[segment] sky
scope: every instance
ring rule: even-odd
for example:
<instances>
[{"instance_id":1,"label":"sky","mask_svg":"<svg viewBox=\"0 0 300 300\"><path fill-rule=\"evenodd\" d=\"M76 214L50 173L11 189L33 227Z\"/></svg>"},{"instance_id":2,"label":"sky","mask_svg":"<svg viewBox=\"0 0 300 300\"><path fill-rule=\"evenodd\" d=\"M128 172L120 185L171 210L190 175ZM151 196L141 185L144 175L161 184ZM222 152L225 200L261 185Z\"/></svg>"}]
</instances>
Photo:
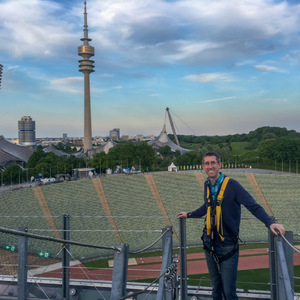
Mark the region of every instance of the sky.
<instances>
[{"instance_id":1,"label":"sky","mask_svg":"<svg viewBox=\"0 0 300 300\"><path fill-rule=\"evenodd\" d=\"M255 0L87 0L88 33L95 50L95 72L90 75L92 119L92 136L106 136L112 128L120 128L122 134L158 135L166 122L168 134L172 132L164 108L169 107L178 134L197 135L223 135L249 132L263 126L277 126L300 132L300 1ZM18 137L18 121L23 116L31 116L36 123L36 137L61 137L64 132L71 137L83 137L83 74L78 71L78 46L82 45L84 0L0 0L0 64L4 64L0 96L0 134L7 138Z\"/></svg>"}]
</instances>

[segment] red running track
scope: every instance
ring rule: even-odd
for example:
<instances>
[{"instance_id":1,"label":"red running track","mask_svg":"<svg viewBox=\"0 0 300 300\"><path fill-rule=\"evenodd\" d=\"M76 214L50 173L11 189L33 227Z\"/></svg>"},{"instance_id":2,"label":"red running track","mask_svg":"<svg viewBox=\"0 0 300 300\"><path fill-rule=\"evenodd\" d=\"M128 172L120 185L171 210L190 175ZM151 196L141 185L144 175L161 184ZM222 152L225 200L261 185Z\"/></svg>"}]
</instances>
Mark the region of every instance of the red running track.
<instances>
[{"instance_id":1,"label":"red running track","mask_svg":"<svg viewBox=\"0 0 300 300\"><path fill-rule=\"evenodd\" d=\"M135 280L152 278L156 278L160 276L160 273L162 257L148 257L146 258L136 258L137 265L128 267L127 281ZM240 250L240 254L238 270L260 269L265 268L269 268L269 262L268 249L262 248L263 249ZM70 267L70 279L95 280L103 280L112 281L113 268L108 268L93 270L88 269L82 264ZM204 274L208 273L204 253L196 253L194 254L188 254L187 259L187 271L188 275L195 274ZM41 274L38 276L44 277L61 278L62 270L58 268L57 270ZM300 265L300 256L298 253L294 253L294 265Z\"/></svg>"}]
</instances>

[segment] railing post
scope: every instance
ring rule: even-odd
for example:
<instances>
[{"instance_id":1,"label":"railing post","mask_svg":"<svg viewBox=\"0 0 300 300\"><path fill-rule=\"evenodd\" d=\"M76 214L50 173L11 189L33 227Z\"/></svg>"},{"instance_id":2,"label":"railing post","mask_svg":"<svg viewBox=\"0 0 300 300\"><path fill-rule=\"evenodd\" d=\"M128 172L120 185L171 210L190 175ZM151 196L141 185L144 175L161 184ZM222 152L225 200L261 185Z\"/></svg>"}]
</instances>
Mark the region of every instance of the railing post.
<instances>
[{"instance_id":1,"label":"railing post","mask_svg":"<svg viewBox=\"0 0 300 300\"><path fill-rule=\"evenodd\" d=\"M163 256L160 275L164 272L165 272L168 267L172 264L172 234L172 226L167 226L161 230L164 235L162 239L163 255ZM172 290L168 291L166 291L165 286L165 275L159 279L159 286L157 294L156 300L164 300L162 299L171 300L172 298Z\"/></svg>"},{"instance_id":2,"label":"railing post","mask_svg":"<svg viewBox=\"0 0 300 300\"><path fill-rule=\"evenodd\" d=\"M271 298L272 300L276 300L277 299L276 280L276 269L275 246L274 239L275 235L270 231L272 230L268 230L268 236L269 256L269 262L270 282L270 286Z\"/></svg>"},{"instance_id":3,"label":"railing post","mask_svg":"<svg viewBox=\"0 0 300 300\"><path fill-rule=\"evenodd\" d=\"M65 300L69 300L70 298L69 289L70 269L70 257L69 252L70 246L69 244L65 244L63 245L62 256L62 281L63 299ZM63 217L63 239L66 240L70 240L70 231L69 233L70 227L70 217L68 214L64 214Z\"/></svg>"},{"instance_id":4,"label":"railing post","mask_svg":"<svg viewBox=\"0 0 300 300\"><path fill-rule=\"evenodd\" d=\"M18 300L26 300L28 295L27 288L27 275L28 267L27 263L28 245L28 238L24 236L19 236L18 239ZM25 232L29 231L27 227L18 227L18 231Z\"/></svg>"},{"instance_id":5,"label":"railing post","mask_svg":"<svg viewBox=\"0 0 300 300\"><path fill-rule=\"evenodd\" d=\"M293 250L288 244L283 242L283 238L280 236L276 236L269 230L269 234L270 270L271 294L271 300L282 300L280 299L292 300L294 299L293 284ZM293 234L290 230L285 233L285 239L291 244L293 244Z\"/></svg>"},{"instance_id":6,"label":"railing post","mask_svg":"<svg viewBox=\"0 0 300 300\"><path fill-rule=\"evenodd\" d=\"M123 297L125 296L126 290L128 263L129 246L125 244L117 244L115 247L120 250L119 251L115 251L114 259L113 272L112 284L111 295L111 300L118 300Z\"/></svg>"},{"instance_id":7,"label":"railing post","mask_svg":"<svg viewBox=\"0 0 300 300\"><path fill-rule=\"evenodd\" d=\"M179 218L180 228L180 299L182 300L186 300L187 298L187 263L186 242L186 219L184 218Z\"/></svg>"}]
</instances>

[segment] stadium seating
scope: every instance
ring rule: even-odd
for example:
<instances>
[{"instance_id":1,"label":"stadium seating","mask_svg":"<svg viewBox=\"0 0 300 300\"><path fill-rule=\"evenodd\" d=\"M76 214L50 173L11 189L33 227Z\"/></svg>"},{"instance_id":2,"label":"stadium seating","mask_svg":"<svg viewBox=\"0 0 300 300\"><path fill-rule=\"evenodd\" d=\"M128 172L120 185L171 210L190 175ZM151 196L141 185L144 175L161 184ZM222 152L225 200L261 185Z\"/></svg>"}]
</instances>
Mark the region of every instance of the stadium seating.
<instances>
[{"instance_id":1,"label":"stadium seating","mask_svg":"<svg viewBox=\"0 0 300 300\"><path fill-rule=\"evenodd\" d=\"M299 223L300 215L299 204L300 186L299 182L300 176L276 175L271 174L269 175L255 174L258 183L276 219L281 223L287 228L295 233L299 233Z\"/></svg>"},{"instance_id":2,"label":"stadium seating","mask_svg":"<svg viewBox=\"0 0 300 300\"><path fill-rule=\"evenodd\" d=\"M92 180L88 179L60 183L41 187L57 229L61 234L63 214L70 214L70 240L95 245L112 247L120 241L110 221L113 219L121 237L121 242L128 244L131 252L137 251L146 247L161 236L161 229L170 223L174 227L175 234L173 239L175 248L178 244L179 222L176 217L177 213L181 211L191 211L203 204L203 190L197 176L201 171L193 172L162 172L149 174L115 175L101 177L101 182L112 216L107 215L107 211L102 205ZM300 176L255 174L255 178L263 195L275 217L289 230L300 233L299 220L300 216L299 209ZM54 232L42 210L32 189L28 188L0 194L0 199L2 206L0 222L1 227L16 229L20 226L28 226L29 232L54 237ZM242 240L248 242L258 242L267 241L267 228L246 209L242 206L242 220L240 234ZM202 244L201 237L204 224L204 219L191 219L186 221L187 227L187 242L189 246L197 246ZM90 260L97 257L113 256L112 250L105 250L75 246L71 246L71 253L74 258L82 260ZM30 239L29 244L30 252L48 251L52 257L60 258L61 245L56 243ZM259 203L260 201L247 177L242 173L231 172L227 170L226 175L239 181ZM0 233L0 248L9 243L16 245L18 237ZM154 184L158 194L153 193L153 188L149 184L149 175ZM161 248L161 242L153 246L150 250ZM167 218L162 214L167 213Z\"/></svg>"},{"instance_id":3,"label":"stadium seating","mask_svg":"<svg viewBox=\"0 0 300 300\"><path fill-rule=\"evenodd\" d=\"M115 218L116 225L120 231L122 242L130 245L130 251L136 251L156 240L161 234L161 232L157 232L167 225L157 205L144 176L139 174L134 175L126 175L105 177L101 179L105 193L109 203L112 214ZM135 230L139 231L141 232L135 232Z\"/></svg>"},{"instance_id":4,"label":"stadium seating","mask_svg":"<svg viewBox=\"0 0 300 300\"><path fill-rule=\"evenodd\" d=\"M194 210L203 204L203 191L199 183L196 178L195 173L186 173L180 172L178 173L157 173L153 175L164 205L176 232L179 234L179 222L176 217L179 212L184 211L189 212ZM191 219L186 222L187 242L190 245L196 246L201 244L201 235L204 224L203 220L195 219ZM176 245L176 240L174 240L174 244Z\"/></svg>"},{"instance_id":5,"label":"stadium seating","mask_svg":"<svg viewBox=\"0 0 300 300\"><path fill-rule=\"evenodd\" d=\"M34 196L33 190L28 188L20 190L12 191L0 194L1 208L1 222L0 226L6 228L16 230L20 227L28 227L30 233L33 229L34 230L42 228L45 229L49 229L49 226L47 222L46 218L43 214L41 209L37 201ZM0 245L2 248L6 245L18 245L17 236L13 236L6 234L1 234L0 239ZM30 239L29 244L29 249L33 252L35 252L43 250L43 247L48 248L50 244L45 241L45 247L43 244L42 248L40 240ZM45 235L53 237L53 233L49 232ZM40 233L35 231L35 233L40 234Z\"/></svg>"},{"instance_id":6,"label":"stadium seating","mask_svg":"<svg viewBox=\"0 0 300 300\"><path fill-rule=\"evenodd\" d=\"M98 197L91 180L87 179L84 179L79 181L65 182L58 184L46 186L43 187L43 191L52 214L55 218L56 224L58 229L62 229L63 214L68 214L70 217L70 227L72 231L70 234L70 239L85 243L96 245L102 245L110 247L114 246L116 242L114 235L111 231L111 228L100 203ZM74 257L83 260L93 256L109 255L108 251L90 248L72 246L72 253Z\"/></svg>"}]
</instances>

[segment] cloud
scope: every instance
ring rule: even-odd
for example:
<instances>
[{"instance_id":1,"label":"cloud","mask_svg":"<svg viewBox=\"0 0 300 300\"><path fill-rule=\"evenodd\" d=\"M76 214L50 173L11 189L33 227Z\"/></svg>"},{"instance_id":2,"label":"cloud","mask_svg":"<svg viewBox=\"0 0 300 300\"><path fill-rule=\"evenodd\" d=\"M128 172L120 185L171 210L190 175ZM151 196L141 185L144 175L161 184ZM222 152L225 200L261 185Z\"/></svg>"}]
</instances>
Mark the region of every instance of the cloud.
<instances>
[{"instance_id":1,"label":"cloud","mask_svg":"<svg viewBox=\"0 0 300 300\"><path fill-rule=\"evenodd\" d=\"M113 87L113 89L123 89L123 86L122 85L118 85L118 86Z\"/></svg>"},{"instance_id":2,"label":"cloud","mask_svg":"<svg viewBox=\"0 0 300 300\"><path fill-rule=\"evenodd\" d=\"M98 75L100 78L112 78L116 75L110 74L102 74Z\"/></svg>"},{"instance_id":3,"label":"cloud","mask_svg":"<svg viewBox=\"0 0 300 300\"><path fill-rule=\"evenodd\" d=\"M279 103L285 103L289 101L287 98L278 99L274 98L269 98L271 99L265 99L264 102L268 102Z\"/></svg>"},{"instance_id":4,"label":"cloud","mask_svg":"<svg viewBox=\"0 0 300 300\"><path fill-rule=\"evenodd\" d=\"M168 2L161 0L144 1L128 0L108 0L104 1L90 0L88 6L89 37L93 39L91 43L96 47L96 53L102 53L97 58L99 65L107 62L107 58L116 54L114 63L124 67L142 63L147 64L152 62L161 64L181 62L189 64L209 63L229 59L237 59L250 57L257 54L261 54L293 44L298 37L300 5L290 5L286 2L273 2L269 0L242 1L232 0L223 1L211 0L198 1L190 0ZM76 43L80 44L80 30L83 24L83 2L67 2L71 5L65 5L61 2L46 0L25 1L15 0L5 0L0 5L0 39L6 41L0 45L0 50L13 57L50 58L64 57L72 52L76 55Z\"/></svg>"},{"instance_id":5,"label":"cloud","mask_svg":"<svg viewBox=\"0 0 300 300\"><path fill-rule=\"evenodd\" d=\"M43 1L39 0L31 1L23 1L11 0L9 1L3 1L0 5L0 17L1 21L0 30L0 39L7 41L0 44L0 51L8 52L10 56L20 58L27 57L38 58L60 56L64 56L69 45L73 37L72 29L73 25L68 22L65 18L62 18L64 11L61 5L53 1Z\"/></svg>"},{"instance_id":6,"label":"cloud","mask_svg":"<svg viewBox=\"0 0 300 300\"><path fill-rule=\"evenodd\" d=\"M191 41L186 41L182 40L180 41L176 41L173 43L174 47L173 54L167 54L165 57L167 60L178 61L186 60L199 54L206 51L210 51L213 49L217 49L222 47L222 44L218 43L207 42Z\"/></svg>"},{"instance_id":7,"label":"cloud","mask_svg":"<svg viewBox=\"0 0 300 300\"><path fill-rule=\"evenodd\" d=\"M137 65L154 64L207 64L225 60L229 58L236 59L266 52L269 48L283 47L278 41L278 37L292 37L296 31L297 15L291 14L291 6L285 5L273 4L269 1L194 1L190 0L170 2L160 0L144 1L129 0L125 2L120 0L101 1L89 0L88 6L89 36L93 39L91 43L96 49L96 66L100 67L104 64L110 63L121 68L129 68ZM0 6L0 19L4 20L0 26L0 37L7 42L1 44L0 48L16 57L53 58L66 55L72 51L76 55L76 43L80 43L79 28L83 22L82 13L82 3L71 6L67 9L57 2L36 0L32 2L11 0ZM12 11L31 12L18 14L17 21L13 16Z\"/></svg>"},{"instance_id":8,"label":"cloud","mask_svg":"<svg viewBox=\"0 0 300 300\"><path fill-rule=\"evenodd\" d=\"M153 62L160 63L170 63L183 62L189 64L209 63L219 61L223 61L230 58L237 59L250 57L259 54L263 54L293 43L293 39L298 35L300 5L289 5L285 2L276 3L268 0L254 1L220 1L212 0L196 1L190 0L170 2L160 0L144 1L129 0L125 2L121 0L101 1L89 1L92 10L89 16L98 36L94 41L100 48L120 54L119 58L122 63L129 62L140 63L147 56L145 63ZM126 49L127 54L123 55Z\"/></svg>"},{"instance_id":9,"label":"cloud","mask_svg":"<svg viewBox=\"0 0 300 300\"><path fill-rule=\"evenodd\" d=\"M243 66L252 65L256 62L253 60L247 60L243 61L235 63L235 66L239 66L237 67Z\"/></svg>"},{"instance_id":10,"label":"cloud","mask_svg":"<svg viewBox=\"0 0 300 300\"><path fill-rule=\"evenodd\" d=\"M205 73L201 74L195 74L186 76L182 79L186 80L204 83L207 83L217 81L221 81L228 82L233 81L233 78L227 75L220 73Z\"/></svg>"},{"instance_id":11,"label":"cloud","mask_svg":"<svg viewBox=\"0 0 300 300\"><path fill-rule=\"evenodd\" d=\"M74 94L82 94L83 92L83 87L82 83L83 81L83 77L68 77L66 78L60 78L54 79L50 81L50 85L52 89L58 90L69 93Z\"/></svg>"},{"instance_id":12,"label":"cloud","mask_svg":"<svg viewBox=\"0 0 300 300\"><path fill-rule=\"evenodd\" d=\"M234 96L230 96L232 97L228 97L220 98L212 99L201 101L202 103L206 103L215 102L224 101L231 100L237 98Z\"/></svg>"},{"instance_id":13,"label":"cloud","mask_svg":"<svg viewBox=\"0 0 300 300\"><path fill-rule=\"evenodd\" d=\"M150 97L160 97L162 95L158 94L151 94Z\"/></svg>"},{"instance_id":14,"label":"cloud","mask_svg":"<svg viewBox=\"0 0 300 300\"><path fill-rule=\"evenodd\" d=\"M255 67L258 71L267 72L282 72L281 70L276 67L272 66L264 65L256 65Z\"/></svg>"}]
</instances>

